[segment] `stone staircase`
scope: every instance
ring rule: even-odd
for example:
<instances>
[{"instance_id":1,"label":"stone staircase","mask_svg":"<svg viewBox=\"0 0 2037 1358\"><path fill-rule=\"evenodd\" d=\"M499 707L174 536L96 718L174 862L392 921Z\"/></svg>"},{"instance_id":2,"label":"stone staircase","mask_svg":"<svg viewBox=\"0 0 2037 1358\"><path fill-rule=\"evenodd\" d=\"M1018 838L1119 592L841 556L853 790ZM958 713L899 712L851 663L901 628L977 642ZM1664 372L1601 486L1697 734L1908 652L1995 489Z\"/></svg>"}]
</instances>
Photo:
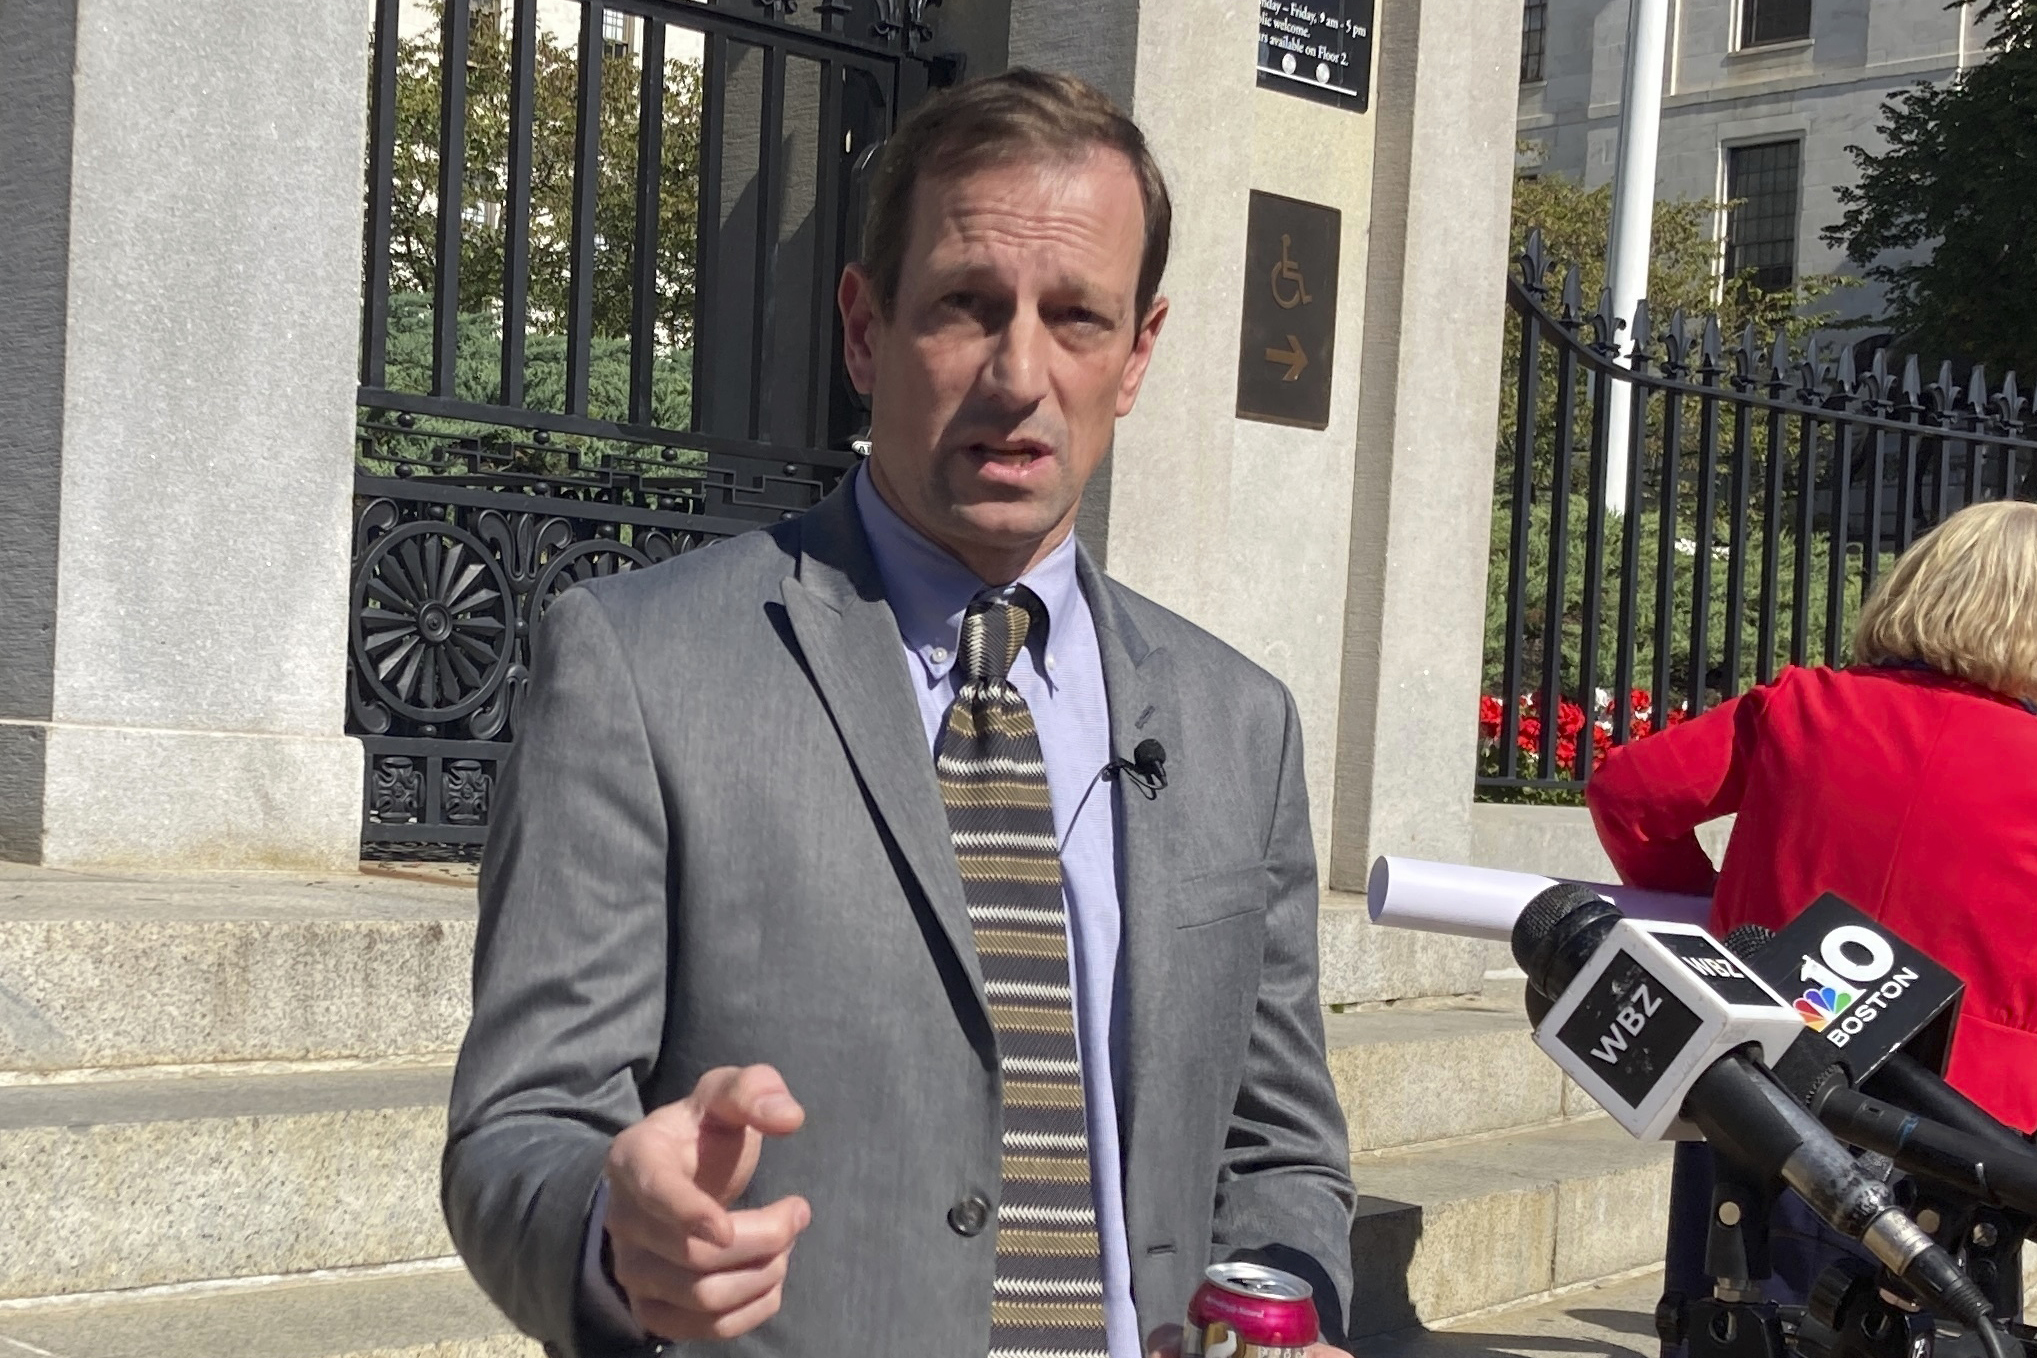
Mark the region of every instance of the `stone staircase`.
<instances>
[{"instance_id":1,"label":"stone staircase","mask_svg":"<svg viewBox=\"0 0 2037 1358\"><path fill-rule=\"evenodd\" d=\"M452 1259L437 1203L437 1170L452 1054L463 1028L475 914L470 881L433 869L326 879L63 873L0 865L0 1249L0 1358L535 1358ZM1386 972L1477 990L1488 958L1417 938L1367 939L1360 906L1345 897L1324 911L1325 994L1345 1011L1328 1015L1331 1059L1350 1121L1361 1206L1353 1237L1361 1283L1354 1310L1361 1335L1431 1324L1629 1274L1659 1259L1667 1158L1661 1148L1637 1146L1583 1102L1529 1042L1516 981L1468 998L1372 1003Z\"/></svg>"},{"instance_id":2,"label":"stone staircase","mask_svg":"<svg viewBox=\"0 0 2037 1358\"><path fill-rule=\"evenodd\" d=\"M1355 1335L1377 1334L1558 1294L1660 1264L1667 1208L1668 1152L1663 1145L1636 1143L1609 1120L1532 1045L1523 1009L1522 982L1491 982L1480 996L1329 1015L1327 1026L1331 1060L1352 1134L1354 1180L1361 1196L1352 1238L1358 1281L1353 1309Z\"/></svg>"}]
</instances>

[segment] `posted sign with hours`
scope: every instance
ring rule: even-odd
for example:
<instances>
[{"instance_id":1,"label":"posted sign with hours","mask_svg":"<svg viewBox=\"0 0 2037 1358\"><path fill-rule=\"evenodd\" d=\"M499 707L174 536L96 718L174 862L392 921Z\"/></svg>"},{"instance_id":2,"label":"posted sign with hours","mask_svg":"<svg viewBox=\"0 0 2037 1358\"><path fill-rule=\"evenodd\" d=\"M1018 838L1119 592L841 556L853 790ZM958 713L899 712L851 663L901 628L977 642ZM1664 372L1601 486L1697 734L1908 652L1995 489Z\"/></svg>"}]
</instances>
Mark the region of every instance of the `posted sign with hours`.
<instances>
[{"instance_id":1,"label":"posted sign with hours","mask_svg":"<svg viewBox=\"0 0 2037 1358\"><path fill-rule=\"evenodd\" d=\"M1237 401L1237 417L1318 430L1327 428L1329 422L1342 214L1333 208L1253 190L1249 205L1246 272Z\"/></svg>"},{"instance_id":2,"label":"posted sign with hours","mask_svg":"<svg viewBox=\"0 0 2037 1358\"><path fill-rule=\"evenodd\" d=\"M1358 112L1368 109L1374 0L1259 0L1260 22L1257 74L1258 85Z\"/></svg>"}]
</instances>

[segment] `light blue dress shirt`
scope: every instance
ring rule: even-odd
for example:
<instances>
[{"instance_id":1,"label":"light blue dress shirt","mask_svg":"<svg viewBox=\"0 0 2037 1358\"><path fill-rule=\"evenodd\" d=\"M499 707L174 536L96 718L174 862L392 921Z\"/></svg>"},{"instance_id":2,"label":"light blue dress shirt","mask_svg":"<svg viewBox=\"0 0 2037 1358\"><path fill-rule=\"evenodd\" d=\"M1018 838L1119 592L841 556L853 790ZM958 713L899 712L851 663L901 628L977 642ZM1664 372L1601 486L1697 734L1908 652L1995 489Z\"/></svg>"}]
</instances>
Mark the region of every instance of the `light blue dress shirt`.
<instances>
[{"instance_id":1,"label":"light blue dress shirt","mask_svg":"<svg viewBox=\"0 0 2037 1358\"><path fill-rule=\"evenodd\" d=\"M1106 1321L1112 1358L1143 1358L1131 1293L1111 1038L1121 927L1115 840L1114 785L1103 773L1112 758L1106 692L1094 620L1077 578L1075 542L1072 535L1020 579L1043 602L1049 620L1043 646L1031 638L1009 676L1030 709L1041 742L1062 861L1092 1172L1101 1250ZM987 585L966 566L908 525L877 492L866 467L856 472L855 501L901 638L932 755L955 695L955 654L965 607Z\"/></svg>"},{"instance_id":2,"label":"light blue dress shirt","mask_svg":"<svg viewBox=\"0 0 2037 1358\"><path fill-rule=\"evenodd\" d=\"M1132 1298L1112 1060L1112 1031L1122 921L1116 858L1114 784L1103 775L1111 755L1106 689L1093 617L1076 575L1076 543L1071 536L1020 579L1044 604L1049 622L1044 640L1033 637L1009 677L1030 708L1041 743L1061 854L1091 1161L1110 1358L1144 1358ZM963 613L973 597L987 586L971 570L907 524L878 494L865 468L856 470L853 494L890 607L899 625L905 660L932 756L957 690L953 672ZM601 1183L592 1204L582 1263L581 1303L586 1312L620 1334L642 1334L600 1268L600 1244L606 1217L607 1184Z\"/></svg>"}]
</instances>

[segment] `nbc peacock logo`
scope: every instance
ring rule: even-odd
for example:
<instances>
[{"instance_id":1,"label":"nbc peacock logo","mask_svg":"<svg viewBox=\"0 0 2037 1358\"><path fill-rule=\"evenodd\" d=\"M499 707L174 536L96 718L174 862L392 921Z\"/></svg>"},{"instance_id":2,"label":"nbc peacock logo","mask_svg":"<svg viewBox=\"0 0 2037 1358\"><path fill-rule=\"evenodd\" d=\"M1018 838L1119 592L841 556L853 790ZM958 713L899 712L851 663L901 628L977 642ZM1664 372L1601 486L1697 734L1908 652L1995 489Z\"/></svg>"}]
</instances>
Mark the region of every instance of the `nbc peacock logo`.
<instances>
[{"instance_id":1,"label":"nbc peacock logo","mask_svg":"<svg viewBox=\"0 0 2037 1358\"><path fill-rule=\"evenodd\" d=\"M1813 1032L1821 1032L1842 1013L1852 1006L1856 997L1847 991L1830 986L1808 988L1793 1006Z\"/></svg>"}]
</instances>

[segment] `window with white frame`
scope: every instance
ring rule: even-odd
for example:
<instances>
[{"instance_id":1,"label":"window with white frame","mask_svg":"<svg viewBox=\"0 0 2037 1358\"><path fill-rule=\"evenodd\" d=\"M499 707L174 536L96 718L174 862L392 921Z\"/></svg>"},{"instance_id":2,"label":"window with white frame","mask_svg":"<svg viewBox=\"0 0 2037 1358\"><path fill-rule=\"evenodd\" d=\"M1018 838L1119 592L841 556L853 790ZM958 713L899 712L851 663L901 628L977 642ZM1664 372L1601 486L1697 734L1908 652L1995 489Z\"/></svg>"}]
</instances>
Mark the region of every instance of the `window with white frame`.
<instances>
[{"instance_id":1,"label":"window with white frame","mask_svg":"<svg viewBox=\"0 0 2037 1358\"><path fill-rule=\"evenodd\" d=\"M1795 285L1802 143L1795 139L1726 148L1726 196L1729 201L1725 235L1725 272L1728 279L1751 271L1754 284L1766 292L1786 291Z\"/></svg>"}]
</instances>

